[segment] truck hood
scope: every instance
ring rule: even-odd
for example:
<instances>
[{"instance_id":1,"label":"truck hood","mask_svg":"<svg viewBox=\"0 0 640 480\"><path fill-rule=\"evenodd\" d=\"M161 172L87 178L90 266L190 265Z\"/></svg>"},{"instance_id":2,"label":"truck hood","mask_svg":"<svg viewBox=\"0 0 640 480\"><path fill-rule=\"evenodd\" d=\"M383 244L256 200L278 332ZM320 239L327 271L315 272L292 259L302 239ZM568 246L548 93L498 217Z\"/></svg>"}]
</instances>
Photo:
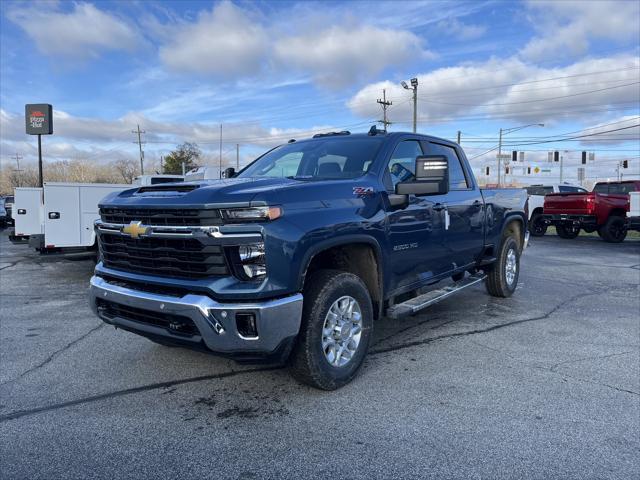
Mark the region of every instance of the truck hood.
<instances>
[{"instance_id":1,"label":"truck hood","mask_svg":"<svg viewBox=\"0 0 640 480\"><path fill-rule=\"evenodd\" d=\"M100 202L100 206L110 205L131 206L152 206L195 207L219 206L228 204L238 206L244 205L250 206L257 195L263 198L267 194L300 183L294 180L278 178L261 178L239 178L173 183L139 187L113 193L106 197Z\"/></svg>"}]
</instances>

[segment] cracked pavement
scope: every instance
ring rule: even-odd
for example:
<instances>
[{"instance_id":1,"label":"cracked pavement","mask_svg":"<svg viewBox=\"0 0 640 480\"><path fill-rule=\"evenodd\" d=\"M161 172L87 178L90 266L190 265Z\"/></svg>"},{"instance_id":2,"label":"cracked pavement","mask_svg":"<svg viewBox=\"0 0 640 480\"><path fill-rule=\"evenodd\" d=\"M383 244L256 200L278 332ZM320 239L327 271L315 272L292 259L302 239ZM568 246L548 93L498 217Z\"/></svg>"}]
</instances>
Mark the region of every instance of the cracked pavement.
<instances>
[{"instance_id":1,"label":"cracked pavement","mask_svg":"<svg viewBox=\"0 0 640 480\"><path fill-rule=\"evenodd\" d=\"M104 325L90 313L86 294L92 261L38 256L23 245L10 245L4 232L0 238L0 477L5 478L186 478L247 479L326 477L346 478L637 478L640 474L640 240L628 240L616 246L588 236L569 241L550 236L534 240L523 257L519 289L511 299L492 298L478 285L403 321L383 319L376 324L375 341L361 373L353 383L336 392L320 392L298 384L280 367L239 364L210 355L156 345L145 339Z\"/></svg>"}]
</instances>

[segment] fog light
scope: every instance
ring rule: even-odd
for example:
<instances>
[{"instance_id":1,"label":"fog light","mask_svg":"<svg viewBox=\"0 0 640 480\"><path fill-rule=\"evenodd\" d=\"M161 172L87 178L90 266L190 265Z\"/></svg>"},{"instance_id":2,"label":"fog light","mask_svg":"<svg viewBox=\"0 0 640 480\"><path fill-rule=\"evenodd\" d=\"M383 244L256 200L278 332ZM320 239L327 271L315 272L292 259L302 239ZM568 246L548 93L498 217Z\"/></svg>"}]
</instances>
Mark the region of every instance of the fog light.
<instances>
[{"instance_id":1,"label":"fog light","mask_svg":"<svg viewBox=\"0 0 640 480\"><path fill-rule=\"evenodd\" d=\"M265 248L264 243L258 243L239 246L237 248L237 253L239 261L239 273L248 280L258 280L265 276L267 272L266 267Z\"/></svg>"},{"instance_id":2,"label":"fog light","mask_svg":"<svg viewBox=\"0 0 640 480\"><path fill-rule=\"evenodd\" d=\"M237 330L240 336L247 338L257 338L258 336L256 318L254 313L250 312L236 312L236 324Z\"/></svg>"}]
</instances>

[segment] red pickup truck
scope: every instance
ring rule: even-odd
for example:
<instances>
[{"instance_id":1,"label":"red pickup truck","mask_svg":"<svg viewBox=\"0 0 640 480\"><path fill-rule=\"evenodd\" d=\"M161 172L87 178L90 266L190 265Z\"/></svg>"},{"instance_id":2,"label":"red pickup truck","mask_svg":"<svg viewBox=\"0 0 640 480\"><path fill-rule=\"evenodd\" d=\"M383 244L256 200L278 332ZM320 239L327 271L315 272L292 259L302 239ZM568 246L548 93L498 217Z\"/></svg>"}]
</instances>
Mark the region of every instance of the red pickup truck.
<instances>
[{"instance_id":1,"label":"red pickup truck","mask_svg":"<svg viewBox=\"0 0 640 480\"><path fill-rule=\"evenodd\" d=\"M577 237L581 229L589 233L597 231L601 238L608 242L621 242L625 239L627 232L627 225L626 216L630 206L629 192L640 191L640 180L629 181L597 183L592 192L584 193L558 193L546 195L544 203L544 220L547 225L555 225L558 236L569 239Z\"/></svg>"}]
</instances>

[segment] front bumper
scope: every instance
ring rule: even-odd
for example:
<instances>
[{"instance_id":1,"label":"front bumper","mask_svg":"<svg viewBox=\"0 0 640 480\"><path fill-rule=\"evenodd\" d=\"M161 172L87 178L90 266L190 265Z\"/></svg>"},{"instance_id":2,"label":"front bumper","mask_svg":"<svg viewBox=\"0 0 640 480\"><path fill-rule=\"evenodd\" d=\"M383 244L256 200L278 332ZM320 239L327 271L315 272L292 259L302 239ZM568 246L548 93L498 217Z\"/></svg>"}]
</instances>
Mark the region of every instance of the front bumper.
<instances>
[{"instance_id":1,"label":"front bumper","mask_svg":"<svg viewBox=\"0 0 640 480\"><path fill-rule=\"evenodd\" d=\"M111 283L98 276L92 276L90 284L90 303L95 314L107 323L141 335L197 349L205 348L211 352L240 359L250 360L277 356L290 345L299 331L301 322L303 298L300 293L282 298L257 302L235 303L220 303L205 295L191 294L176 296L136 290ZM254 316L258 335L245 337L238 331L237 313Z\"/></svg>"}]
</instances>

